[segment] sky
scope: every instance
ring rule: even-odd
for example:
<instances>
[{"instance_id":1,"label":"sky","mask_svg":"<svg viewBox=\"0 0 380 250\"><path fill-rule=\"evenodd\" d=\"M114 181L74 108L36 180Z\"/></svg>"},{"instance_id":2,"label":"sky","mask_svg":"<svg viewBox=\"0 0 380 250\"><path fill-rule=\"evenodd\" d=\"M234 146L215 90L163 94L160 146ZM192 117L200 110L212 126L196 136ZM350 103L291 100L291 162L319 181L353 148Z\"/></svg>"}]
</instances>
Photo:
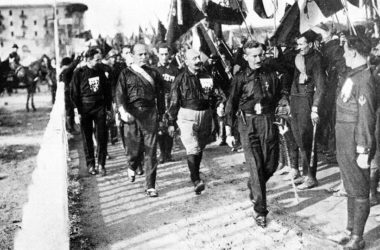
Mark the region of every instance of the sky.
<instances>
[{"instance_id":1,"label":"sky","mask_svg":"<svg viewBox=\"0 0 380 250\"><path fill-rule=\"evenodd\" d=\"M89 8L85 14L85 25L86 29L91 29L94 36L99 34L112 36L117 32L122 32L128 36L133 32L137 33L139 25L143 27L150 27L151 23L155 28L159 18L167 28L168 21L168 15L171 0L56 0L60 2L78 2L86 4ZM253 0L245 0L248 10L248 16L246 20L248 24L254 27L261 26L271 26L275 23L273 19L266 20L258 17L253 10ZM28 3L30 4L45 3L53 3L55 0L0 0L0 5ZM364 19L366 13L352 6L349 6L349 15L353 20ZM286 2L293 4L294 0L277 0L279 5L276 21L279 22L283 14ZM273 13L273 5L271 0L264 0L264 5L269 15ZM341 13L338 18L344 23L345 18ZM195 0L200 7L203 0ZM218 2L218 0L213 1Z\"/></svg>"}]
</instances>

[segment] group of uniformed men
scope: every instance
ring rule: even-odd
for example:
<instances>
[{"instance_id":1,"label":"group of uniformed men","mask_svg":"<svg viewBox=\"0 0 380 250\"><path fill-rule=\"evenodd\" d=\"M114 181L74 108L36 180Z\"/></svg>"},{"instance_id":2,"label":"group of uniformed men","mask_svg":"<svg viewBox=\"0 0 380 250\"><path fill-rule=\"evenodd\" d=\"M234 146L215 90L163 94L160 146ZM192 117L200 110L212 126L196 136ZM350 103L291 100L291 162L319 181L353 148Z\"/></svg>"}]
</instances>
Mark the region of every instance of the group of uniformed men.
<instances>
[{"instance_id":1,"label":"group of uniformed men","mask_svg":"<svg viewBox=\"0 0 380 250\"><path fill-rule=\"evenodd\" d=\"M376 70L369 68L366 60L371 51L371 46L364 38L347 36L340 40L334 39L328 31L323 38L325 44L320 48L314 47L315 33L310 31L298 36L296 49L281 51L279 58L267 58L265 45L254 41L247 41L241 49L243 62L227 87L202 65L200 52L189 48L185 53L184 58L186 67L180 69L173 64L171 49L162 43L157 50L159 61L155 68L148 65L149 52L145 44L124 47L121 53L125 63L116 63L111 59L117 55L113 49L106 57L108 65L103 64L99 49L91 48L85 53L85 64L78 66L80 59L73 62L66 58L62 60L63 70L61 76L67 87L66 104L70 107L69 96L73 102L76 111L70 111L70 125L76 112L80 120L87 165L89 173L106 175L105 163L107 156L108 127L113 126L106 123L115 115L127 158L129 179L133 182L143 164L146 177L146 194L150 197L159 196L155 187L158 161L156 154L158 142L162 163L172 160L173 136L178 128L185 151L195 194L200 194L205 188L205 183L200 177L200 166L205 146L209 143L213 130L218 122L213 122L217 110L225 108L224 112L217 112L226 124L224 140L233 147L239 136L250 174L248 185L250 198L254 205L256 224L266 228L267 205L266 198L266 183L276 170L279 162L280 146L290 155L291 176L300 191L318 186L317 176L317 135L328 129L327 136L336 138L337 159L340 166L342 179L348 198L347 234L341 240L346 249L360 249L364 247L363 232L370 208L370 163L374 167L371 194L375 200L378 177L378 159L377 141L380 136L374 134L377 121ZM279 143L279 126L289 126L290 131L285 137L286 145ZM97 166L95 162L93 134L97 143ZM111 142L116 140L115 132L111 132ZM301 160L301 172L298 165L299 155Z\"/></svg>"}]
</instances>

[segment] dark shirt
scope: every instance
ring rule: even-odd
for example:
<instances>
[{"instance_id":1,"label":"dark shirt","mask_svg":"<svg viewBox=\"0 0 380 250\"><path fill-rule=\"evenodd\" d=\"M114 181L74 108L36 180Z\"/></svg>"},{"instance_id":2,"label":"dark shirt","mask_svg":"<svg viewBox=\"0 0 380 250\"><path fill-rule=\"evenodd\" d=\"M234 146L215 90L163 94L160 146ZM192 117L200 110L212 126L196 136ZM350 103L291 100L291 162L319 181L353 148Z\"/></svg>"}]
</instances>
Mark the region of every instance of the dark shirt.
<instances>
[{"instance_id":1,"label":"dark shirt","mask_svg":"<svg viewBox=\"0 0 380 250\"><path fill-rule=\"evenodd\" d=\"M278 102L285 93L282 92L282 85L276 73L268 68L262 67L256 70L252 70L249 66L247 68L236 75L233 79L231 84L230 95L227 101L225 112L226 112L226 125L232 126L236 118L235 116L238 110L241 110L249 114L255 114L254 108L256 104L261 103L263 114L267 113L274 114L274 112Z\"/></svg>"},{"instance_id":2,"label":"dark shirt","mask_svg":"<svg viewBox=\"0 0 380 250\"><path fill-rule=\"evenodd\" d=\"M122 70L119 76L116 88L116 102L118 107L122 106L125 110L131 114L136 117L136 113L138 108L143 107L151 108L156 106L158 111L159 115L161 115L165 112L165 108L163 88L164 82L160 74L157 70L145 65L141 67L150 75L150 76L154 81L153 85L148 81L130 68L126 68Z\"/></svg>"},{"instance_id":3,"label":"dark shirt","mask_svg":"<svg viewBox=\"0 0 380 250\"><path fill-rule=\"evenodd\" d=\"M156 68L160 73L162 76L164 80L164 92L166 93L170 93L171 88L175 78L179 73L179 71L177 67L171 64L169 64L166 66L164 66L159 63Z\"/></svg>"},{"instance_id":4,"label":"dark shirt","mask_svg":"<svg viewBox=\"0 0 380 250\"><path fill-rule=\"evenodd\" d=\"M303 57L305 58L306 73L308 77L305 83L299 85L299 79L300 73L296 66L295 69L291 91L291 96L313 96L313 102L312 106L320 107L319 106L325 91L325 73L323 69L322 62L322 57L320 53L314 50L313 50Z\"/></svg>"},{"instance_id":5,"label":"dark shirt","mask_svg":"<svg viewBox=\"0 0 380 250\"><path fill-rule=\"evenodd\" d=\"M205 84L202 85L201 81L204 83L204 79L209 82L212 81L212 77L205 72L201 72L197 74L193 74L187 68L176 77L172 86L171 93L171 100L169 110L168 108L169 121L172 125L176 121L178 112L181 107L194 110L205 110L209 108L213 105L218 105L226 100L225 96L222 90L212 82L210 85Z\"/></svg>"},{"instance_id":6,"label":"dark shirt","mask_svg":"<svg viewBox=\"0 0 380 250\"><path fill-rule=\"evenodd\" d=\"M354 138L357 146L360 146L369 149L372 147L374 139L374 134L376 119L375 113L376 111L376 88L373 76L371 70L367 68L367 64L352 70L348 73L347 80L352 80L353 84L350 96L345 103L339 93L336 104L336 119L337 123L353 123L356 125Z\"/></svg>"},{"instance_id":7,"label":"dark shirt","mask_svg":"<svg viewBox=\"0 0 380 250\"><path fill-rule=\"evenodd\" d=\"M79 114L93 113L97 112L103 108L110 110L112 97L111 90L108 86L109 86L108 80L104 71L101 67L97 66L92 68L85 66L75 70L73 76L71 87L71 94L72 100L78 110Z\"/></svg>"}]
</instances>

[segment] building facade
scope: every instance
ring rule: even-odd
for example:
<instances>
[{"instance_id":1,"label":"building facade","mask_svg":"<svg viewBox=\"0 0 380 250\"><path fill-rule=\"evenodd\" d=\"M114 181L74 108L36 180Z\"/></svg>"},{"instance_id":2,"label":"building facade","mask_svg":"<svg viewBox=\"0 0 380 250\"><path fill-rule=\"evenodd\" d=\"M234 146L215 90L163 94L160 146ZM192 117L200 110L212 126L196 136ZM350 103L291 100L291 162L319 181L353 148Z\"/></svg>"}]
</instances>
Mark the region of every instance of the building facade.
<instances>
[{"instance_id":1,"label":"building facade","mask_svg":"<svg viewBox=\"0 0 380 250\"><path fill-rule=\"evenodd\" d=\"M31 53L34 57L38 58L45 53L50 57L54 57L54 13L53 6L48 4L30 4L26 5L14 4L0 5L0 57L3 59L8 56L13 44L17 44L20 50L20 54L27 53ZM85 11L87 10L87 6L80 3L58 3L57 8L57 15L59 22L58 29L59 33L60 55L68 55L72 52L71 43L71 39L76 35L82 32L84 28L83 20Z\"/></svg>"}]
</instances>

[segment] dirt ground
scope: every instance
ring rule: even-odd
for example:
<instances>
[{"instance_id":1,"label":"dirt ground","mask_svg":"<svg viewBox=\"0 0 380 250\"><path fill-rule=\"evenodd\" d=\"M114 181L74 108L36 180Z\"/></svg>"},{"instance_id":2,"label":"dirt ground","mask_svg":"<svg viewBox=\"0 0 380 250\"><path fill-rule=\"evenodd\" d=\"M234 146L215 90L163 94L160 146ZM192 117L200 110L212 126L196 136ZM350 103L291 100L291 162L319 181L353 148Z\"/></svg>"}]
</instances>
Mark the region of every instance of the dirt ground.
<instances>
[{"instance_id":1,"label":"dirt ground","mask_svg":"<svg viewBox=\"0 0 380 250\"><path fill-rule=\"evenodd\" d=\"M176 161L159 165L157 180L158 198L147 198L144 194L144 176L139 176L133 184L128 179L123 151L120 141L116 146L109 145L109 152L112 157L107 163L108 174L106 177L88 176L85 171L85 166L80 138L78 136L71 144L72 165L79 174L82 188L81 199L81 219L82 233L86 241L85 247L91 249L261 249L342 249L339 245L326 239L330 235L334 235L345 228L345 198L332 197L326 190L339 182L338 165L326 164L324 159L320 159L318 178L321 184L315 189L299 192L300 202L296 205L290 183L282 180L283 176L275 175L268 184L269 222L267 229L262 229L256 226L253 219L252 205L248 199L247 182L248 172L244 163L243 153L232 153L229 148L210 145L205 151L201 169L202 175L207 184L206 191L198 196L194 194L186 163L184 150L177 147L174 153ZM367 224L365 238L368 249L380 249L380 227L374 219L375 214L380 214L380 206L372 207L371 215ZM71 249L82 249L76 245Z\"/></svg>"},{"instance_id":2,"label":"dirt ground","mask_svg":"<svg viewBox=\"0 0 380 250\"><path fill-rule=\"evenodd\" d=\"M0 194L0 249L13 249L13 242L15 233L20 227L22 216L22 206L27 200L27 188L31 181L31 174L35 167L36 161L36 156L39 150L39 142L42 138L43 133L48 121L51 108L50 98L46 90L42 88L42 92L35 95L35 103L38 110L34 112L27 113L25 109L26 94L25 90L19 90L18 93L11 96L0 96Z\"/></svg>"}]
</instances>

